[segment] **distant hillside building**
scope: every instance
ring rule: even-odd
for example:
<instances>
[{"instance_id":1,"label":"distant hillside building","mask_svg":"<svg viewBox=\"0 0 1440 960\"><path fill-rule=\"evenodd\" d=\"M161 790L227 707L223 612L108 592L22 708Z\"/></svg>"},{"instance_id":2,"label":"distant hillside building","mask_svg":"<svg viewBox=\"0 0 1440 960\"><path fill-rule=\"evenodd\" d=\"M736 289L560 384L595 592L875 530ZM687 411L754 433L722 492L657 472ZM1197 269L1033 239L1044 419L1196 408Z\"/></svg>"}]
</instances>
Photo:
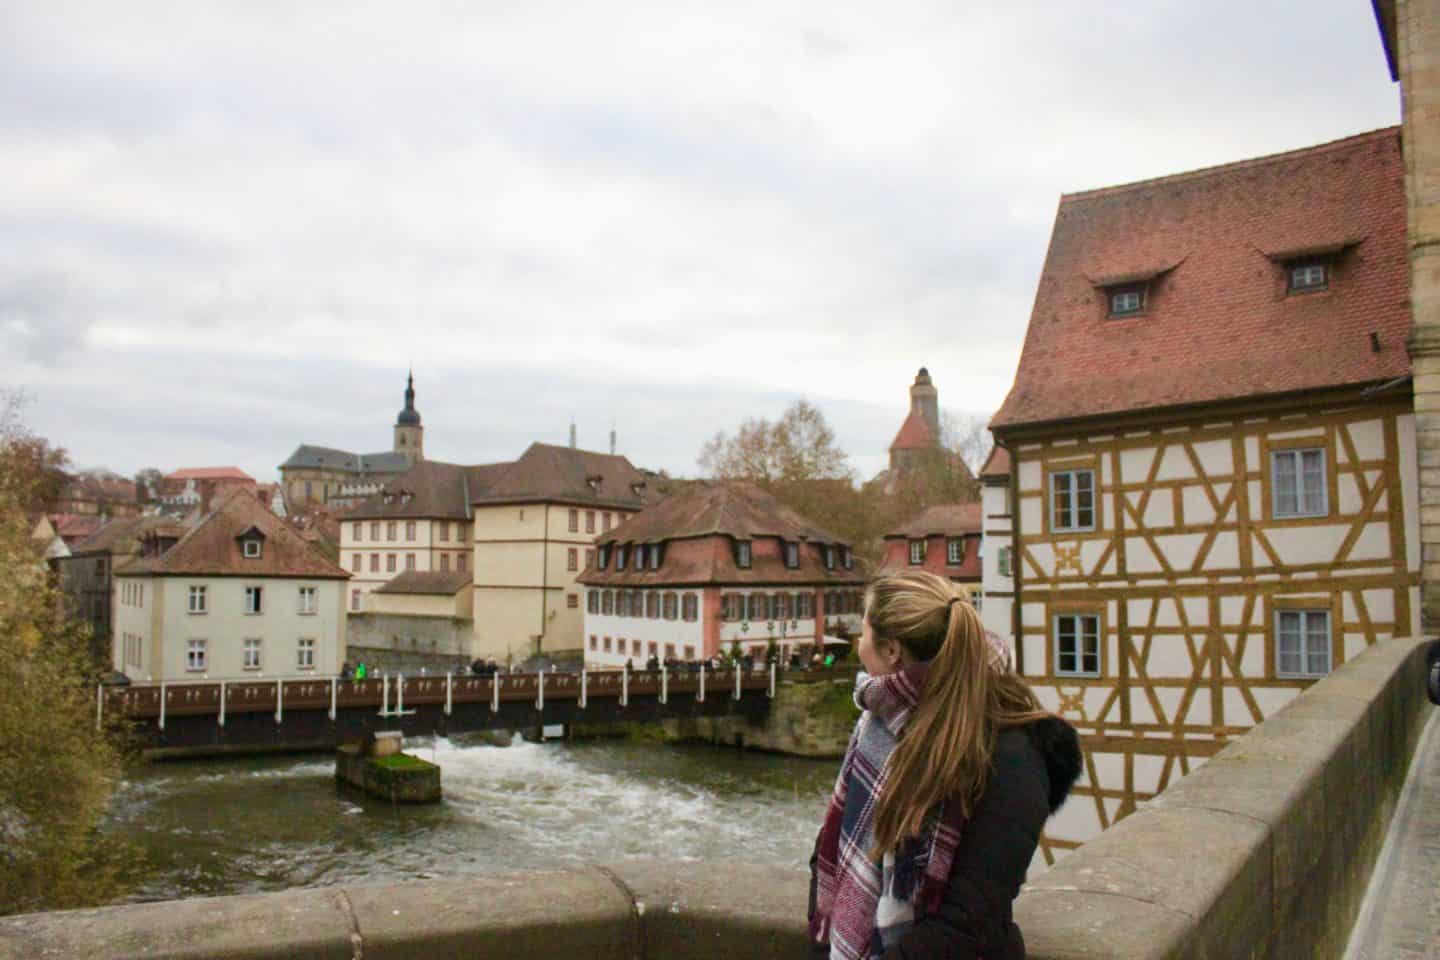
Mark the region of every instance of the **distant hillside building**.
<instances>
[{"instance_id":1,"label":"distant hillside building","mask_svg":"<svg viewBox=\"0 0 1440 960\"><path fill-rule=\"evenodd\" d=\"M407 381L403 406L394 425L392 451L360 454L334 448L305 444L300 445L279 468L282 488L289 508L294 511L315 505L349 506L377 493L388 480L401 474L423 460L423 428L420 416L414 405L415 395L412 372Z\"/></svg>"},{"instance_id":2,"label":"distant hillside building","mask_svg":"<svg viewBox=\"0 0 1440 960\"><path fill-rule=\"evenodd\" d=\"M793 651L816 648L829 633L858 633L865 577L856 571L850 545L814 524L754 485L741 483L706 483L650 506L597 541L597 551L579 581L586 586L585 663L595 667L622 668L628 660L641 667L649 657L694 661L714 657L738 642L742 650L762 658L772 638L785 658Z\"/></svg>"},{"instance_id":3,"label":"distant hillside building","mask_svg":"<svg viewBox=\"0 0 1440 960\"><path fill-rule=\"evenodd\" d=\"M894 496L909 488L931 486L932 480L926 476L929 471L946 471L957 475L967 481L973 481L973 474L958 454L944 447L944 433L938 406L938 391L927 368L921 366L909 391L910 401L909 410L889 449L889 466L871 481L881 485L886 496Z\"/></svg>"},{"instance_id":4,"label":"distant hillside building","mask_svg":"<svg viewBox=\"0 0 1440 960\"><path fill-rule=\"evenodd\" d=\"M966 587L976 608L981 608L981 504L977 503L937 504L927 508L909 522L885 534L883 559L877 572L882 575L917 570L933 573Z\"/></svg>"}]
</instances>

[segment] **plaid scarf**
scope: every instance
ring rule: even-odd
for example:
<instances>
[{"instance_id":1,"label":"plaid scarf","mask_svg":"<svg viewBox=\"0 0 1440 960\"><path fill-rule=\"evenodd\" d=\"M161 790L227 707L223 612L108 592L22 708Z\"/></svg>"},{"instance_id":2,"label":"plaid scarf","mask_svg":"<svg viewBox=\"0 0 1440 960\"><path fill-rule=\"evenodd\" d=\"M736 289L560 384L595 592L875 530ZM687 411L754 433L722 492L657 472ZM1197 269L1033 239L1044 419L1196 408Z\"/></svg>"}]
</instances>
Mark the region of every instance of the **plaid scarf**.
<instances>
[{"instance_id":1,"label":"plaid scarf","mask_svg":"<svg viewBox=\"0 0 1440 960\"><path fill-rule=\"evenodd\" d=\"M927 817L920 836L908 839L878 862L871 858L875 807L889 774L888 760L923 689L928 663L911 664L894 673L871 678L862 672L856 679L855 702L863 711L849 744L816 845L816 911L809 924L813 942L830 944L830 957L855 960L878 957L908 931L916 919L939 910L964 821L958 804L944 803Z\"/></svg>"}]
</instances>

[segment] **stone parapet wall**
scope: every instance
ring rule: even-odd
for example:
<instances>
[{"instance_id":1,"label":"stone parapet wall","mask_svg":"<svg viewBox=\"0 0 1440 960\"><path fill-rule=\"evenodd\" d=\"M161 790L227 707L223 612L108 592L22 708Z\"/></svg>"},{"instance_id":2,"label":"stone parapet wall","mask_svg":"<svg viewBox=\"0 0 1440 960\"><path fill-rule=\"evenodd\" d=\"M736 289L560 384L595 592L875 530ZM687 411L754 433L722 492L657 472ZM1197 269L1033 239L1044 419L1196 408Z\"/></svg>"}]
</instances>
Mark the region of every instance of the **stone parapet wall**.
<instances>
[{"instance_id":1,"label":"stone parapet wall","mask_svg":"<svg viewBox=\"0 0 1440 960\"><path fill-rule=\"evenodd\" d=\"M1404 782L1416 743L1431 709L1424 692L1424 641L1397 639L1379 643L1320 682L1137 813L1115 825L1027 885L1015 908L1033 960L1069 960L1082 957L1127 960L1227 957L1274 958L1341 958Z\"/></svg>"}]
</instances>

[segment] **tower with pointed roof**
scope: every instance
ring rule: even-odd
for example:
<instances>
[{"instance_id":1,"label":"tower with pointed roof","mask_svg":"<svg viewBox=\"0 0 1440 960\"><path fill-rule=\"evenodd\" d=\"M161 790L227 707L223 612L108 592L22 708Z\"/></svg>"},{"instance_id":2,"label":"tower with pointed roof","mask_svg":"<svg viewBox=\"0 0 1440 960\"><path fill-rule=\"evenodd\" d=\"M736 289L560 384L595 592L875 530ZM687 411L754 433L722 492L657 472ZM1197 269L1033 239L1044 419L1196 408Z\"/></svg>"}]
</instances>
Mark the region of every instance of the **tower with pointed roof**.
<instances>
[{"instance_id":1,"label":"tower with pointed roof","mask_svg":"<svg viewBox=\"0 0 1440 960\"><path fill-rule=\"evenodd\" d=\"M917 458L939 449L940 427L938 408L938 392L926 367L921 367L910 389L910 407L908 415L890 448L890 466L893 471L913 466Z\"/></svg>"},{"instance_id":2,"label":"tower with pointed roof","mask_svg":"<svg viewBox=\"0 0 1440 960\"><path fill-rule=\"evenodd\" d=\"M405 457L411 466L423 459L423 428L420 416L414 405L415 392L413 382L413 370L407 378L407 387L404 394L405 406L398 415L394 430L394 440L393 451Z\"/></svg>"}]
</instances>

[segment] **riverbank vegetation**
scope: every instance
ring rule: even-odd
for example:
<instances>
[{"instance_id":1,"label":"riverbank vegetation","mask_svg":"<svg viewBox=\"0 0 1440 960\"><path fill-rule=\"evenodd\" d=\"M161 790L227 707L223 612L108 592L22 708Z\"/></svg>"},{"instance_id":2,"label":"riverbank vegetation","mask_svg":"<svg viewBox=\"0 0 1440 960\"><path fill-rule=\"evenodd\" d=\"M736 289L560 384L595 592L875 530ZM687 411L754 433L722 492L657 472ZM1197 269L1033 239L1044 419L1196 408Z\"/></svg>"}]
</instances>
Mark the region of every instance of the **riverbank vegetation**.
<instances>
[{"instance_id":1,"label":"riverbank vegetation","mask_svg":"<svg viewBox=\"0 0 1440 960\"><path fill-rule=\"evenodd\" d=\"M121 839L96 830L121 772L123 756L118 729L97 729L95 703L99 665L92 660L89 628L67 619L66 610L31 532L47 498L47 488L65 455L25 429L20 417L21 397L0 393L0 914L75 907L111 901L122 892L133 858Z\"/></svg>"}]
</instances>

